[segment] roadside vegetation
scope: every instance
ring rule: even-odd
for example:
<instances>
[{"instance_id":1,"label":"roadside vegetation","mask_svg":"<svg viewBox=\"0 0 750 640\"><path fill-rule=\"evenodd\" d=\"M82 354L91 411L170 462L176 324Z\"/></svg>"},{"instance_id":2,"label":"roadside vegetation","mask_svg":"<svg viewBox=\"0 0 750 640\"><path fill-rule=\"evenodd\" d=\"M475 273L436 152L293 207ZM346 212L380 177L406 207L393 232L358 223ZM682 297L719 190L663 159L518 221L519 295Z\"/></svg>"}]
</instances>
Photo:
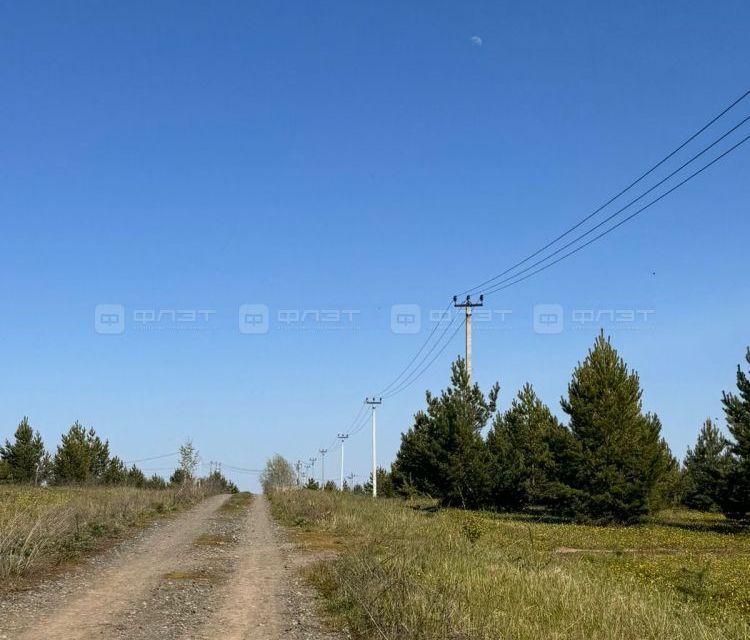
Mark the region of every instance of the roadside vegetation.
<instances>
[{"instance_id":1,"label":"roadside vegetation","mask_svg":"<svg viewBox=\"0 0 750 640\"><path fill-rule=\"evenodd\" d=\"M349 493L302 490L271 494L274 517L296 530L298 542L324 554L307 575L324 596L325 607L333 622L348 627L355 638L406 639L464 638L534 640L541 638L642 640L646 638L698 640L750 637L750 534L719 515L680 511L665 512L644 523L630 527L546 522L531 517L443 508L424 501L378 500Z\"/></svg>"},{"instance_id":2,"label":"roadside vegetation","mask_svg":"<svg viewBox=\"0 0 750 640\"><path fill-rule=\"evenodd\" d=\"M157 475L147 476L134 464L129 467L118 457L110 455L109 443L98 435L93 428L85 428L76 421L62 437L53 455L47 452L39 432L35 432L25 416L16 429L13 437L0 446L0 583L3 589L12 589L34 577L97 549L154 519L192 505L209 495L220 493L236 493L238 488L217 471L204 478L197 477L198 452L189 440L180 448L178 464L168 481ZM233 508L248 500L245 496L231 503Z\"/></svg>"},{"instance_id":3,"label":"roadside vegetation","mask_svg":"<svg viewBox=\"0 0 750 640\"><path fill-rule=\"evenodd\" d=\"M129 487L0 487L0 578L10 587L14 579L30 577L40 572L73 560L132 529L181 508L192 505L206 495L204 489L182 487L158 490Z\"/></svg>"},{"instance_id":4,"label":"roadside vegetation","mask_svg":"<svg viewBox=\"0 0 750 640\"><path fill-rule=\"evenodd\" d=\"M680 506L722 512L729 518L742 522L750 513L750 377L738 366L736 392L723 392L722 399L728 434L724 434L713 420L706 420L694 447L689 449L681 466L663 436L659 415L645 409L638 373L629 368L609 340L601 333L584 359L574 368L567 394L560 403L567 425L557 418L528 383L514 396L505 412L498 410L500 387L494 384L486 394L470 380L460 357L453 365L450 385L437 396L427 392L426 408L417 412L412 426L403 434L400 448L384 486L392 487L393 493L404 496L429 495L445 506L512 512L525 511L595 523L635 524L665 508ZM750 349L745 357L750 364Z\"/></svg>"},{"instance_id":5,"label":"roadside vegetation","mask_svg":"<svg viewBox=\"0 0 750 640\"><path fill-rule=\"evenodd\" d=\"M378 501L362 495L369 485L317 492L317 482L297 491L269 489L275 517L298 531L301 542L319 551L339 551L316 564L309 577L324 595L329 614L359 638L404 639L460 638L605 640L750 638L750 375L738 365L735 391L722 393L726 434L714 420L707 420L681 464L671 452L657 414L644 408L640 381L602 332L572 374L567 394L559 403L566 420L558 418L527 383L504 410L499 410L500 388L496 383L485 393L469 377L461 357L452 366L450 384L436 396L427 391L425 408L417 411L390 469L378 469Z\"/></svg>"}]
</instances>

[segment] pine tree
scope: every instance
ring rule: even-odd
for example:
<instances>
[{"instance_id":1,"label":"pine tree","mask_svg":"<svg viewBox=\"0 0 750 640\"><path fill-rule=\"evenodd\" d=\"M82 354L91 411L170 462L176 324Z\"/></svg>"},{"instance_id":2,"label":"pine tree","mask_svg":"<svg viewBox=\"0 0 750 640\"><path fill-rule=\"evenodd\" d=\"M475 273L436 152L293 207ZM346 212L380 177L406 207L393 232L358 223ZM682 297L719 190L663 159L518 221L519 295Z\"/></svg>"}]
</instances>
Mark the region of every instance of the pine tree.
<instances>
[{"instance_id":1,"label":"pine tree","mask_svg":"<svg viewBox=\"0 0 750 640\"><path fill-rule=\"evenodd\" d=\"M628 523L636 521L649 512L663 471L664 451L659 432L660 424L642 413L641 390L637 373L629 371L626 364L602 332L585 359L575 370L568 391L568 399L562 399L562 408L570 417L570 430L578 442L577 461L572 481L579 498L578 515L600 520L613 520Z\"/></svg>"},{"instance_id":2,"label":"pine tree","mask_svg":"<svg viewBox=\"0 0 750 640\"><path fill-rule=\"evenodd\" d=\"M683 484L683 503L689 508L704 511L714 511L719 510L721 501L725 491L727 479L731 463L728 452L728 442L711 419L707 417L699 433L695 446L688 449L684 461Z\"/></svg>"},{"instance_id":3,"label":"pine tree","mask_svg":"<svg viewBox=\"0 0 750 640\"><path fill-rule=\"evenodd\" d=\"M113 456L110 460L101 479L103 483L113 485L120 485L125 484L127 480L128 470L123 461L117 456Z\"/></svg>"},{"instance_id":4,"label":"pine tree","mask_svg":"<svg viewBox=\"0 0 750 640\"><path fill-rule=\"evenodd\" d=\"M750 512L750 379L738 364L737 371L737 394L724 392L722 402L732 440L729 446L732 461L725 493L722 499L723 510L729 517L740 518L747 516ZM750 347L746 353L746 360L750 365Z\"/></svg>"},{"instance_id":5,"label":"pine tree","mask_svg":"<svg viewBox=\"0 0 750 640\"><path fill-rule=\"evenodd\" d=\"M45 454L44 444L38 431L35 433L29 423L28 418L24 417L18 425L14 435L14 443L6 441L4 446L0 447L0 459L7 464L7 471L11 480L18 483L32 483L42 479L43 465Z\"/></svg>"},{"instance_id":6,"label":"pine tree","mask_svg":"<svg viewBox=\"0 0 750 640\"><path fill-rule=\"evenodd\" d=\"M52 464L55 482L60 484L71 483L83 484L98 481L102 479L109 463L109 445L107 441L102 441L93 428L86 430L77 420L71 427L67 434L63 435Z\"/></svg>"},{"instance_id":7,"label":"pine tree","mask_svg":"<svg viewBox=\"0 0 750 640\"><path fill-rule=\"evenodd\" d=\"M565 429L552 414L548 407L538 398L531 385L527 383L518 393L509 410L496 417L487 438L487 445L494 459L495 486L492 505L500 509L514 510L547 503L554 494L554 484L557 478L556 462L553 447L553 439L565 437L561 432Z\"/></svg>"},{"instance_id":8,"label":"pine tree","mask_svg":"<svg viewBox=\"0 0 750 640\"><path fill-rule=\"evenodd\" d=\"M377 469L377 493L378 497L387 498L392 498L396 496L394 486L392 473L380 466ZM372 494L372 472L370 472L368 480L363 486L364 492Z\"/></svg>"},{"instance_id":9,"label":"pine tree","mask_svg":"<svg viewBox=\"0 0 750 640\"><path fill-rule=\"evenodd\" d=\"M682 476L678 460L673 454L666 440L661 436L662 424L658 416L653 413L647 413L646 418L653 437L659 441L659 451L655 462L656 484L649 500L649 511L653 511L678 506L681 498L682 490Z\"/></svg>"},{"instance_id":10,"label":"pine tree","mask_svg":"<svg viewBox=\"0 0 750 640\"><path fill-rule=\"evenodd\" d=\"M172 474L169 479L169 483L174 486L179 486L184 485L187 481L187 477L184 470L178 467Z\"/></svg>"},{"instance_id":11,"label":"pine tree","mask_svg":"<svg viewBox=\"0 0 750 640\"><path fill-rule=\"evenodd\" d=\"M437 397L427 392L427 410L416 413L414 426L404 435L393 469L395 484L400 493L413 490L439 498L445 505L475 508L488 504L492 486L492 460L481 432L495 411L499 387L496 383L486 398L477 385L470 383L463 359L459 358L452 366L451 385Z\"/></svg>"},{"instance_id":12,"label":"pine tree","mask_svg":"<svg viewBox=\"0 0 750 640\"><path fill-rule=\"evenodd\" d=\"M136 465L132 465L127 474L127 484L134 487L141 488L145 486L147 481L145 475Z\"/></svg>"},{"instance_id":13,"label":"pine tree","mask_svg":"<svg viewBox=\"0 0 750 640\"><path fill-rule=\"evenodd\" d=\"M146 482L146 488L153 489L166 489L167 485L166 481L162 477L157 474L153 474Z\"/></svg>"}]
</instances>

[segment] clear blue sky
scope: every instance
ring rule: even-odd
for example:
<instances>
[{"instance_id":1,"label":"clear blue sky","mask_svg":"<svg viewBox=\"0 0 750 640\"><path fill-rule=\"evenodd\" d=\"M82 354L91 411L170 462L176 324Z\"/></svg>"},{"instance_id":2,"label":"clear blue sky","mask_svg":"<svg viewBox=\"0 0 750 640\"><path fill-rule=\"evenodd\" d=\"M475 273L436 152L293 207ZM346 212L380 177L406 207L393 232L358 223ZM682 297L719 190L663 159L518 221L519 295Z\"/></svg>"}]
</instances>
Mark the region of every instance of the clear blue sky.
<instances>
[{"instance_id":1,"label":"clear blue sky","mask_svg":"<svg viewBox=\"0 0 750 640\"><path fill-rule=\"evenodd\" d=\"M440 310L451 295L506 268L601 203L747 89L750 78L750 5L745 2L520 3L290 2L180 2L0 2L0 434L7 437L25 413L52 447L74 419L95 427L126 460L167 453L192 436L203 458L254 469L277 450L291 459L307 458L347 426L365 394L373 394L399 372L431 327L424 316L421 334L399 335L390 330L390 305L405 303ZM602 326L643 381L645 408L658 412L673 450L681 456L707 415L720 417L720 398L750 342L747 256L750 147L741 150L607 239L543 274L488 299L490 310L512 310L505 320L475 325L475 376L484 387L499 379L503 408L527 379L556 412L572 371ZM437 391L447 382L448 363L463 347L458 338L421 380L383 405L379 415L381 463L389 463L427 388ZM266 304L271 317L268 334L240 334L237 314L241 304ZM558 335L533 332L535 304L560 304L567 324ZM94 309L100 304L124 305L125 331L115 336L96 333ZM648 321L573 322L575 311L649 309ZM366 477L370 442L366 430L349 441L347 470ZM359 312L318 321L278 322L312 309ZM166 310L196 311L195 316L137 322ZM243 486L256 487L252 476L234 475ZM148 469L172 464L168 460L142 464ZM726 123L750 113L745 104Z\"/></svg>"}]
</instances>

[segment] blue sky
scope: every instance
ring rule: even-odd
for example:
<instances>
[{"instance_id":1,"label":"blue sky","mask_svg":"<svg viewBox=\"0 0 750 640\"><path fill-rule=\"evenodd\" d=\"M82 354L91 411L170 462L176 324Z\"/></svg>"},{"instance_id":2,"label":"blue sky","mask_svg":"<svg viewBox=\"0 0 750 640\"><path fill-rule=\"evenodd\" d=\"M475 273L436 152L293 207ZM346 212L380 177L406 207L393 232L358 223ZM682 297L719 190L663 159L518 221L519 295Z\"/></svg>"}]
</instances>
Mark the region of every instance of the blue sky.
<instances>
[{"instance_id":1,"label":"blue sky","mask_svg":"<svg viewBox=\"0 0 750 640\"><path fill-rule=\"evenodd\" d=\"M602 203L748 88L750 6L744 2L524 3L202 3L184 2L0 3L0 216L0 434L7 437L24 414L52 445L75 419L95 427L126 460L168 453L191 436L205 459L255 469L274 451L293 459L310 457L349 424L365 394L374 394L398 373L431 329L430 310L443 309L450 296L505 269ZM742 149L611 236L533 279L487 299L492 322L475 322L474 376L485 387L499 379L503 408L527 379L556 413L573 369L602 326L643 381L645 408L659 412L672 449L681 456L707 415L720 417L720 392L733 386L735 369L750 342L747 256L750 147ZM389 463L427 388L437 391L447 382L449 361L463 349L458 336L427 373L407 390L384 403L379 413L380 461ZM390 330L393 304L417 304L422 312L422 332L403 335ZM365 429L347 443L347 471L366 479L370 443ZM96 333L95 308L101 304L123 305L124 331L113 336ZM541 304L561 305L565 324L560 334L534 332L534 307ZM241 334L237 314L244 303L269 309L268 333ZM750 113L750 101L728 116L716 133ZM253 475L234 475L243 486L255 488ZM141 465L161 471L170 458Z\"/></svg>"}]
</instances>

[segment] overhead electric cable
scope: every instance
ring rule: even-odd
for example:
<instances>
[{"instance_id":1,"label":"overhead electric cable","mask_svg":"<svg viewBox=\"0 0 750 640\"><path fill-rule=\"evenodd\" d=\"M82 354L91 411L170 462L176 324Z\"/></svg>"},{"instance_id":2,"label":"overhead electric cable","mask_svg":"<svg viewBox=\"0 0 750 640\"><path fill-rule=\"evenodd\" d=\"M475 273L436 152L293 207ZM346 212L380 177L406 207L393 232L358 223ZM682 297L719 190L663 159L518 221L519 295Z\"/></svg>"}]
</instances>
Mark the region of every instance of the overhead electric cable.
<instances>
[{"instance_id":1,"label":"overhead electric cable","mask_svg":"<svg viewBox=\"0 0 750 640\"><path fill-rule=\"evenodd\" d=\"M744 138L693 173L620 221L578 246L573 246L619 216L633 205L658 188L750 120L748 116L665 177L610 215L573 239L520 271L517 269L539 256L588 222L666 163L746 98L750 95L750 90L747 90L678 146L602 205L546 244L502 272L463 292L461 296L481 291L488 295L515 285L547 269L587 247L636 217L734 151L748 140L750 136ZM386 399L402 392L416 382L444 351L464 324L465 320L460 323L444 342L444 337L455 321L454 316L432 345L428 347L437 333L440 323L436 323L419 348L400 372L378 395ZM369 418L363 404L346 432L347 436L356 434L368 424ZM572 247L572 249L551 262L547 261ZM430 359L431 354L439 347L437 353ZM441 316L451 307L451 302Z\"/></svg>"},{"instance_id":2,"label":"overhead electric cable","mask_svg":"<svg viewBox=\"0 0 750 640\"><path fill-rule=\"evenodd\" d=\"M685 184L717 162L735 150L750 139L749 135L677 184L641 208L637 210L616 224L579 246L550 263L520 278L502 286L487 291L485 295L489 295L496 292L513 286L549 268L597 241L631 220Z\"/></svg>"},{"instance_id":3,"label":"overhead electric cable","mask_svg":"<svg viewBox=\"0 0 750 640\"><path fill-rule=\"evenodd\" d=\"M495 291L497 286L514 279L546 261L578 242L618 216L634 204L669 180L712 148L740 127L750 120L749 115L740 122L693 156L679 167L644 192L610 215L586 231L547 255L521 270L509 275L493 285L485 294ZM691 178L700 173L700 171L689 177ZM685 183L681 182L678 187Z\"/></svg>"},{"instance_id":4,"label":"overhead electric cable","mask_svg":"<svg viewBox=\"0 0 750 640\"><path fill-rule=\"evenodd\" d=\"M174 456L179 455L179 452L174 452L172 453L164 454L150 457L132 460L127 461L123 461L123 464L132 464L136 463L162 459Z\"/></svg>"},{"instance_id":5,"label":"overhead electric cable","mask_svg":"<svg viewBox=\"0 0 750 640\"><path fill-rule=\"evenodd\" d=\"M445 343L437 353L417 375L407 383L395 390L383 398L388 398L400 393L412 385L425 372L426 372L435 361L445 350L452 341L455 336L465 323L465 319L462 319L461 321Z\"/></svg>"},{"instance_id":6,"label":"overhead electric cable","mask_svg":"<svg viewBox=\"0 0 750 640\"><path fill-rule=\"evenodd\" d=\"M542 247L508 268L504 271L473 287L462 292L460 296L473 293L496 281L540 254L577 229L635 186L661 166L695 139L746 98L750 95L750 88L725 108L717 115L710 120L681 144L602 205Z\"/></svg>"},{"instance_id":7,"label":"overhead electric cable","mask_svg":"<svg viewBox=\"0 0 750 640\"><path fill-rule=\"evenodd\" d=\"M354 429L346 434L347 436L351 436L355 435L361 431L365 426L369 424L370 420L370 416L367 412L360 421L359 425Z\"/></svg>"},{"instance_id":8,"label":"overhead electric cable","mask_svg":"<svg viewBox=\"0 0 750 640\"><path fill-rule=\"evenodd\" d=\"M383 396L401 379L428 344L438 328L440 324L438 320L434 325L432 330L413 357L409 361L402 371L398 375L395 379L380 391L378 392L377 396ZM452 304L451 300L446 307L441 313L440 321Z\"/></svg>"},{"instance_id":9,"label":"overhead electric cable","mask_svg":"<svg viewBox=\"0 0 750 640\"><path fill-rule=\"evenodd\" d=\"M401 383L382 397L386 398L391 397L397 394L405 384L409 384L420 376L419 369L428 359L433 352L439 347L448 331L455 321L457 316L453 315L448 323L444 324L443 329L436 341L432 345L425 353L416 366L416 367Z\"/></svg>"}]
</instances>

